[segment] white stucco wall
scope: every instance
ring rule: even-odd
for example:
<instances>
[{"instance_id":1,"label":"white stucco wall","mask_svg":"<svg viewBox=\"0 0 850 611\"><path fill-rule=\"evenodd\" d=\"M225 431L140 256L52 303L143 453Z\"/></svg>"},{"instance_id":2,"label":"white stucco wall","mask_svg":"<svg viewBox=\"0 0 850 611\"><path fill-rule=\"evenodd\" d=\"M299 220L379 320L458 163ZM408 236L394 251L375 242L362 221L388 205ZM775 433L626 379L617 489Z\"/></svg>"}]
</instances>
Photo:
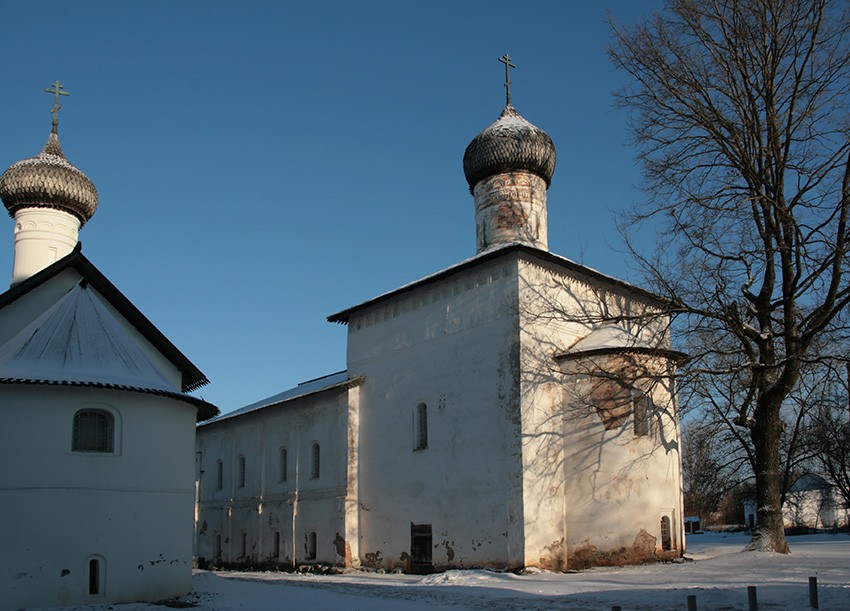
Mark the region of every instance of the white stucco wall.
<instances>
[{"instance_id":1,"label":"white stucco wall","mask_svg":"<svg viewBox=\"0 0 850 611\"><path fill-rule=\"evenodd\" d=\"M37 207L19 209L15 214L13 275L12 280L13 285L35 274L61 258L71 253L77 242L80 225L80 220L70 213L57 209Z\"/></svg>"},{"instance_id":2,"label":"white stucco wall","mask_svg":"<svg viewBox=\"0 0 850 611\"><path fill-rule=\"evenodd\" d=\"M193 484L193 444L196 410L191 404L149 395L98 389L21 385L0 385L0 410L7 433L0 447L0 462L8 467L0 472L0 496L5 526L4 545L16 553L0 555L0 586L4 606L21 607L89 604L163 599L191 591ZM109 411L115 416L115 451L109 454L71 451L73 416L79 409L92 407ZM102 594L88 595L88 559L99 558L103 569Z\"/></svg>"},{"instance_id":3,"label":"white stucco wall","mask_svg":"<svg viewBox=\"0 0 850 611\"><path fill-rule=\"evenodd\" d=\"M641 375L632 383L650 395L658 410L652 426L654 434L636 437L631 415L619 426L606 430L590 399L592 372L615 373L615 364L600 358L560 366L553 357L565 351L594 328L612 319L635 335L665 346L666 320L639 316L652 308L624 289L584 278L533 258L524 258L520 263L523 453L526 564L558 569L596 563L618 563L636 561L645 555L661 554L661 519L665 514L672 522L674 556L683 552L679 432L672 396L673 390L666 359L639 357Z\"/></svg>"},{"instance_id":4,"label":"white stucco wall","mask_svg":"<svg viewBox=\"0 0 850 611\"><path fill-rule=\"evenodd\" d=\"M517 288L515 263L509 256L439 280L357 311L349 322L348 357L349 376L366 375L361 388L359 478L361 540L360 554L363 564L386 568L409 565L411 546L411 524L431 525L434 567L485 565L501 567L522 565L522 513L518 463L517 364L518 352L515 304ZM426 449L414 450L414 421L418 404L427 405L428 444Z\"/></svg>"},{"instance_id":5,"label":"white stucco wall","mask_svg":"<svg viewBox=\"0 0 850 611\"><path fill-rule=\"evenodd\" d=\"M197 446L203 471L200 477L196 555L213 563L250 564L278 563L289 565L305 563L344 563L345 551L337 545L346 535L346 513L349 404L356 401L357 388L337 388L265 408L252 413L211 422L198 427ZM320 449L320 472L318 478L311 478L311 446L318 442ZM305 541L310 531L316 533L316 558L308 558ZM285 481L281 479L280 448L287 449L287 473ZM244 488L239 485L239 458L244 456L246 479ZM217 460L222 461L224 467L223 488L217 489ZM279 538L279 556L274 555L276 533Z\"/></svg>"}]
</instances>

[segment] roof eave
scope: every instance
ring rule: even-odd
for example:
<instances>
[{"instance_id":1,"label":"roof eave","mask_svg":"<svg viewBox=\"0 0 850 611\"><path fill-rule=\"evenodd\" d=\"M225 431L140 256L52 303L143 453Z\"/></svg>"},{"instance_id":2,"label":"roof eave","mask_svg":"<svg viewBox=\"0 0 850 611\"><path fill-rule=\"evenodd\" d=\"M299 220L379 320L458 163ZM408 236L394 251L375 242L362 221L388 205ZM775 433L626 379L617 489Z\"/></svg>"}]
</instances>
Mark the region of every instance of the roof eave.
<instances>
[{"instance_id":1,"label":"roof eave","mask_svg":"<svg viewBox=\"0 0 850 611\"><path fill-rule=\"evenodd\" d=\"M504 246L491 249L455 265L368 300L327 317L328 322L344 324L348 323L351 315L360 310L423 286L461 272L480 263L516 252L522 252L546 261L566 268L572 271L613 285L630 292L659 308L667 309L673 304L664 298L651 292L614 277L606 275L593 269L572 261L566 258L521 242L516 242Z\"/></svg>"}]
</instances>

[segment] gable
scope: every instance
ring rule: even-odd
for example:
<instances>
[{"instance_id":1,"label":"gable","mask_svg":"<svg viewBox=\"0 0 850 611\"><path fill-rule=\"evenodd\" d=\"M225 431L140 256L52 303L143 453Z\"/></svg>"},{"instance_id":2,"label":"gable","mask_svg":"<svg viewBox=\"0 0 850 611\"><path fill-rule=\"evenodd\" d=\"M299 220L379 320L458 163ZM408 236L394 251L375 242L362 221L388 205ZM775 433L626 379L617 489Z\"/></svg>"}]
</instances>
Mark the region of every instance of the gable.
<instances>
[{"instance_id":1,"label":"gable","mask_svg":"<svg viewBox=\"0 0 850 611\"><path fill-rule=\"evenodd\" d=\"M85 280L81 280L15 335L0 345L0 378L38 380L51 383L103 384L175 392L180 392L180 373L163 358L155 359L155 353L149 356L122 319L109 309L103 299Z\"/></svg>"},{"instance_id":2,"label":"gable","mask_svg":"<svg viewBox=\"0 0 850 611\"><path fill-rule=\"evenodd\" d=\"M72 253L0 295L0 346L4 345L63 298L66 294L82 281L91 292L118 326L124 330L143 353L178 391L187 392L208 384L208 380L198 368L184 355L89 261L81 253L80 243Z\"/></svg>"}]
</instances>

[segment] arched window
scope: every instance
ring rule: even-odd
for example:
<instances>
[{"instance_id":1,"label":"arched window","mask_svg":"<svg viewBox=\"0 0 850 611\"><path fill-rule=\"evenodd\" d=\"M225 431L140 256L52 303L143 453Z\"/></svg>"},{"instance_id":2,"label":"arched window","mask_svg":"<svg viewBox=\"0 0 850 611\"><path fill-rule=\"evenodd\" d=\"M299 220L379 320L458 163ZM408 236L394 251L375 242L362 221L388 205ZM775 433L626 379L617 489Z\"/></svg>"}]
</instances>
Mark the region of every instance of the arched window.
<instances>
[{"instance_id":1,"label":"arched window","mask_svg":"<svg viewBox=\"0 0 850 611\"><path fill-rule=\"evenodd\" d=\"M244 488L246 483L246 461L244 456L240 455L238 458L238 463L237 482L239 488Z\"/></svg>"},{"instance_id":2,"label":"arched window","mask_svg":"<svg viewBox=\"0 0 850 611\"><path fill-rule=\"evenodd\" d=\"M311 447L311 453L310 476L311 479L316 479L320 478L321 468L320 464L321 460L321 454L319 442L314 442Z\"/></svg>"},{"instance_id":3,"label":"arched window","mask_svg":"<svg viewBox=\"0 0 850 611\"><path fill-rule=\"evenodd\" d=\"M669 517L665 515L661 520L661 531L662 549L665 551L670 551L673 547L672 536L671 521Z\"/></svg>"},{"instance_id":4,"label":"arched window","mask_svg":"<svg viewBox=\"0 0 850 611\"><path fill-rule=\"evenodd\" d=\"M419 403L414 413L414 451L428 448L428 429L427 406L425 403Z\"/></svg>"},{"instance_id":5,"label":"arched window","mask_svg":"<svg viewBox=\"0 0 850 611\"><path fill-rule=\"evenodd\" d=\"M94 596L102 595L104 591L105 561L103 557L99 556L90 556L87 560L88 584L88 594Z\"/></svg>"},{"instance_id":6,"label":"arched window","mask_svg":"<svg viewBox=\"0 0 850 611\"><path fill-rule=\"evenodd\" d=\"M286 482L288 478L288 455L286 447L281 447L279 451L279 482Z\"/></svg>"},{"instance_id":7,"label":"arched window","mask_svg":"<svg viewBox=\"0 0 850 611\"><path fill-rule=\"evenodd\" d=\"M75 413L73 421L72 444L72 451L87 452L99 452L110 453L114 451L114 436L115 422L114 417L109 411L98 409L83 409Z\"/></svg>"}]
</instances>

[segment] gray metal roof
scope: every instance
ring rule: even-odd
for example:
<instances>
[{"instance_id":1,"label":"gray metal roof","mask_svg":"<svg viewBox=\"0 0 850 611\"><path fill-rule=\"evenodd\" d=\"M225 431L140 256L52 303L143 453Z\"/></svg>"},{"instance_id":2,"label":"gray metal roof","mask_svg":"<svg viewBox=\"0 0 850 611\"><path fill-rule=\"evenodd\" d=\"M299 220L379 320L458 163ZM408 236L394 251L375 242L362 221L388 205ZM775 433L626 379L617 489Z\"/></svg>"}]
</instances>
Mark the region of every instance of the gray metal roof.
<instances>
[{"instance_id":1,"label":"gray metal roof","mask_svg":"<svg viewBox=\"0 0 850 611\"><path fill-rule=\"evenodd\" d=\"M347 369L315 379L303 382L294 387L215 418L202 424L204 426L273 406L282 404L292 400L332 389L358 385L363 382L363 377L349 379Z\"/></svg>"}]
</instances>

